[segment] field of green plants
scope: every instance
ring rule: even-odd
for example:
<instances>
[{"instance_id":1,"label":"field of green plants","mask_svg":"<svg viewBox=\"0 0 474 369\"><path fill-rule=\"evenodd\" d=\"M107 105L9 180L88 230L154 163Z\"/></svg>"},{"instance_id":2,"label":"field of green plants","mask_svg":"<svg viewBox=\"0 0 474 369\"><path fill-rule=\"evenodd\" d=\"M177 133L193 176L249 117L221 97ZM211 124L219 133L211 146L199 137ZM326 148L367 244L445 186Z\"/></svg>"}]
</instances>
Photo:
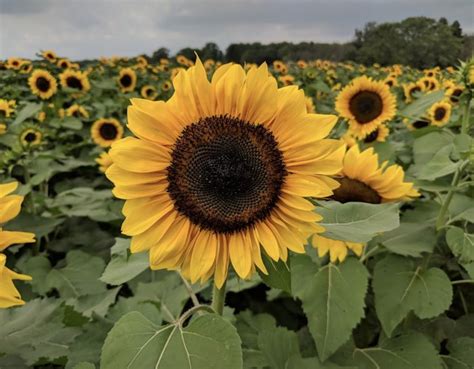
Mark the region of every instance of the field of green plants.
<instances>
[{"instance_id":1,"label":"field of green plants","mask_svg":"<svg viewBox=\"0 0 474 369\"><path fill-rule=\"evenodd\" d=\"M474 368L474 167L473 124L474 60L450 67L419 70L401 65L383 66L313 60L242 66L179 56L154 63L142 55L134 58L111 57L85 63L72 61L51 51L42 51L35 60L11 58L0 62L0 369L470 369Z\"/></svg>"}]
</instances>

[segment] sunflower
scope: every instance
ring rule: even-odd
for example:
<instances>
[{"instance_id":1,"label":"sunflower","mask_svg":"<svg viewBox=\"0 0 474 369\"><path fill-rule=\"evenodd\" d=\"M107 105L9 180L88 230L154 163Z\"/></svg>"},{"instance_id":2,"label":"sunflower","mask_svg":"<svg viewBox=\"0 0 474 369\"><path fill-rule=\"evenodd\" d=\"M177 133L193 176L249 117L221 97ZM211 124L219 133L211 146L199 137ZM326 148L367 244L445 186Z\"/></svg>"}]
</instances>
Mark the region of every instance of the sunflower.
<instances>
[{"instance_id":1,"label":"sunflower","mask_svg":"<svg viewBox=\"0 0 474 369\"><path fill-rule=\"evenodd\" d=\"M312 238L312 242L313 247L317 249L319 258L324 256L329 253L331 262L335 263L338 261L343 262L348 254L348 250L352 250L357 256L361 256L363 250L366 244L339 240L336 240L324 237L317 234L314 234Z\"/></svg>"},{"instance_id":2,"label":"sunflower","mask_svg":"<svg viewBox=\"0 0 474 369\"><path fill-rule=\"evenodd\" d=\"M305 101L307 112L308 113L315 113L316 111L313 99L309 96L307 96L305 97Z\"/></svg>"},{"instance_id":3,"label":"sunflower","mask_svg":"<svg viewBox=\"0 0 474 369\"><path fill-rule=\"evenodd\" d=\"M343 163L343 168L337 180L341 185L334 192L332 199L343 203L348 202L355 201L375 204L402 200L419 196L419 193L413 188L413 184L409 182L404 182L404 172L401 166L395 164L390 166L385 162L380 166L378 162L378 155L374 152L373 148L369 148L361 152L356 144L349 149L345 155Z\"/></svg>"},{"instance_id":4,"label":"sunflower","mask_svg":"<svg viewBox=\"0 0 474 369\"><path fill-rule=\"evenodd\" d=\"M6 68L15 70L19 70L24 61L22 59L14 57L11 57L7 59Z\"/></svg>"},{"instance_id":5,"label":"sunflower","mask_svg":"<svg viewBox=\"0 0 474 369\"><path fill-rule=\"evenodd\" d=\"M7 129L7 125L4 123L0 123L0 135L2 135L6 133Z\"/></svg>"},{"instance_id":6,"label":"sunflower","mask_svg":"<svg viewBox=\"0 0 474 369\"><path fill-rule=\"evenodd\" d=\"M143 56L138 56L136 59L137 63L137 67L143 69L144 69L148 66L148 62L146 58Z\"/></svg>"},{"instance_id":7,"label":"sunflower","mask_svg":"<svg viewBox=\"0 0 474 369\"><path fill-rule=\"evenodd\" d=\"M27 243L35 242L33 233L10 231L5 231L0 228L0 304L0 308L6 308L18 305L23 305L24 301L22 300L19 292L13 284L13 280L31 280L30 276L19 274L14 272L6 267L6 256L1 253L3 251L12 244ZM19 214L23 197L16 195L10 195L18 186L17 181L5 184L0 184L0 226L14 218Z\"/></svg>"},{"instance_id":8,"label":"sunflower","mask_svg":"<svg viewBox=\"0 0 474 369\"><path fill-rule=\"evenodd\" d=\"M14 110L13 106L15 106L11 101L3 100L5 99L0 99L0 118L7 118L11 116L14 112Z\"/></svg>"},{"instance_id":9,"label":"sunflower","mask_svg":"<svg viewBox=\"0 0 474 369\"><path fill-rule=\"evenodd\" d=\"M118 79L118 83L120 88L122 92L130 92L134 90L136 85L137 79L136 72L131 68L124 68L120 70Z\"/></svg>"},{"instance_id":10,"label":"sunflower","mask_svg":"<svg viewBox=\"0 0 474 369\"><path fill-rule=\"evenodd\" d=\"M62 72L59 77L61 84L63 88L67 88L75 90L80 93L86 92L90 90L90 83L87 74L78 70L74 70L70 68Z\"/></svg>"},{"instance_id":11,"label":"sunflower","mask_svg":"<svg viewBox=\"0 0 474 369\"><path fill-rule=\"evenodd\" d=\"M451 87L446 91L446 96L449 98L450 102L454 104L458 103L460 97L464 91L465 89L463 85L455 85Z\"/></svg>"},{"instance_id":12,"label":"sunflower","mask_svg":"<svg viewBox=\"0 0 474 369\"><path fill-rule=\"evenodd\" d=\"M113 118L103 118L95 121L91 128L91 136L94 142L98 145L102 147L107 147L111 146L114 142L122 138L124 130L122 126L118 120Z\"/></svg>"},{"instance_id":13,"label":"sunflower","mask_svg":"<svg viewBox=\"0 0 474 369\"><path fill-rule=\"evenodd\" d=\"M285 74L288 72L288 68L286 64L284 62L277 60L273 62L273 66L275 70L281 74Z\"/></svg>"},{"instance_id":14,"label":"sunflower","mask_svg":"<svg viewBox=\"0 0 474 369\"><path fill-rule=\"evenodd\" d=\"M193 64L192 61L187 58L183 55L178 55L176 58L177 63L183 65L187 66L191 66Z\"/></svg>"},{"instance_id":15,"label":"sunflower","mask_svg":"<svg viewBox=\"0 0 474 369\"><path fill-rule=\"evenodd\" d=\"M440 88L440 83L436 78L432 77L424 77L419 79L418 83L422 84L424 86L424 90L427 91L432 91L436 90Z\"/></svg>"},{"instance_id":16,"label":"sunflower","mask_svg":"<svg viewBox=\"0 0 474 369\"><path fill-rule=\"evenodd\" d=\"M440 127L445 125L449 122L451 114L452 107L450 103L446 101L441 101L432 105L428 112L432 125Z\"/></svg>"},{"instance_id":17,"label":"sunflower","mask_svg":"<svg viewBox=\"0 0 474 369\"><path fill-rule=\"evenodd\" d=\"M367 134L363 137L358 138L362 140L363 140L364 143L383 142L385 142L386 138L387 137L389 133L389 128L384 124L380 124L382 125L377 126L375 130Z\"/></svg>"},{"instance_id":18,"label":"sunflower","mask_svg":"<svg viewBox=\"0 0 474 369\"><path fill-rule=\"evenodd\" d=\"M72 64L68 59L63 58L58 60L57 65L59 68L66 69L71 68Z\"/></svg>"},{"instance_id":19,"label":"sunflower","mask_svg":"<svg viewBox=\"0 0 474 369\"><path fill-rule=\"evenodd\" d=\"M355 79L338 94L336 101L335 107L338 113L349 121L349 125L352 131L358 135L363 135L371 132L380 124L395 117L396 107L396 99L391 93L389 87L381 81L374 81L369 78L363 76Z\"/></svg>"},{"instance_id":20,"label":"sunflower","mask_svg":"<svg viewBox=\"0 0 474 369\"><path fill-rule=\"evenodd\" d=\"M297 65L300 69L304 69L307 68L308 65L306 61L302 60L298 60L300 61L297 61Z\"/></svg>"},{"instance_id":21,"label":"sunflower","mask_svg":"<svg viewBox=\"0 0 474 369\"><path fill-rule=\"evenodd\" d=\"M49 50L46 50L41 53L41 54L43 57L52 63L56 62L57 56L53 51Z\"/></svg>"},{"instance_id":22,"label":"sunflower","mask_svg":"<svg viewBox=\"0 0 474 369\"><path fill-rule=\"evenodd\" d=\"M173 80L175 92L167 102L132 99L128 112L128 127L137 137L128 137L114 144L110 152L113 163L105 174L115 184L114 195L126 200L123 212L126 218L122 227L122 233L132 236L131 252L149 251L151 269L180 269L184 276L192 281L205 281L213 275L217 287L221 288L226 279L230 262L239 277L248 278L257 268L266 273L260 248L273 260L287 260L289 250L302 253L307 237L323 230L315 222L322 218L313 212L314 207L305 197L329 197L338 182L328 177L340 171L345 146L341 141L325 139L337 121L336 116L307 114L304 93L295 86L278 89L276 80L269 73L266 65L250 69L247 74L240 65L227 64L218 68L209 83L205 69L198 58L195 66L180 74Z\"/></svg>"},{"instance_id":23,"label":"sunflower","mask_svg":"<svg viewBox=\"0 0 474 369\"><path fill-rule=\"evenodd\" d=\"M392 76L388 76L383 82L390 88L394 87L398 85L397 77Z\"/></svg>"},{"instance_id":24,"label":"sunflower","mask_svg":"<svg viewBox=\"0 0 474 369\"><path fill-rule=\"evenodd\" d=\"M153 100L155 100L158 95L158 93L155 87L150 85L146 85L141 88L141 96L146 99Z\"/></svg>"},{"instance_id":25,"label":"sunflower","mask_svg":"<svg viewBox=\"0 0 474 369\"><path fill-rule=\"evenodd\" d=\"M425 88L423 84L418 82L416 83L411 82L407 84L403 85L403 88L406 102L410 102L414 100L415 98L415 94L422 92Z\"/></svg>"},{"instance_id":26,"label":"sunflower","mask_svg":"<svg viewBox=\"0 0 474 369\"><path fill-rule=\"evenodd\" d=\"M107 152L104 152L99 155L99 157L95 160L99 165L99 170L104 173L110 167L113 162L111 157L110 156Z\"/></svg>"},{"instance_id":27,"label":"sunflower","mask_svg":"<svg viewBox=\"0 0 474 369\"><path fill-rule=\"evenodd\" d=\"M19 135L20 143L24 148L29 147L38 146L42 141L42 139L43 135L41 131L35 128L32 127L24 129Z\"/></svg>"},{"instance_id":28,"label":"sunflower","mask_svg":"<svg viewBox=\"0 0 474 369\"><path fill-rule=\"evenodd\" d=\"M57 82L55 78L48 71L41 69L36 69L31 75L28 80L28 83L32 93L38 96L44 100L48 99L54 95L57 91Z\"/></svg>"},{"instance_id":29,"label":"sunflower","mask_svg":"<svg viewBox=\"0 0 474 369\"><path fill-rule=\"evenodd\" d=\"M89 113L84 107L77 104L73 104L68 108L64 111L64 116L80 118L84 118L85 119L89 118Z\"/></svg>"},{"instance_id":30,"label":"sunflower","mask_svg":"<svg viewBox=\"0 0 474 369\"><path fill-rule=\"evenodd\" d=\"M293 85L294 79L294 77L290 75L281 75L283 76L279 76L278 79L284 86L288 86Z\"/></svg>"},{"instance_id":31,"label":"sunflower","mask_svg":"<svg viewBox=\"0 0 474 369\"><path fill-rule=\"evenodd\" d=\"M33 70L33 66L30 61L25 61L20 67L20 73L24 74L28 74Z\"/></svg>"}]
</instances>

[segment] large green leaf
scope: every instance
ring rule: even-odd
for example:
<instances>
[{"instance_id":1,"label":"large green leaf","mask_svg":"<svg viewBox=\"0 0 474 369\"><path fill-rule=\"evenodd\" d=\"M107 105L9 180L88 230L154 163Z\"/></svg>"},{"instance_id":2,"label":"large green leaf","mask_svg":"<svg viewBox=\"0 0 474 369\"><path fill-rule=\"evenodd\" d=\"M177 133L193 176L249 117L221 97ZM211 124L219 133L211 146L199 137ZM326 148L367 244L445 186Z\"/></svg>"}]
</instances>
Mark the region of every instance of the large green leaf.
<instances>
[{"instance_id":1,"label":"large green leaf","mask_svg":"<svg viewBox=\"0 0 474 369\"><path fill-rule=\"evenodd\" d=\"M453 293L450 281L445 272L437 268L432 268L425 270L416 266L413 260L394 255L390 255L376 264L373 277L373 287L375 295L375 306L377 314L385 333L390 337L399 323L412 311L420 318L424 319L435 317L447 310L451 304Z\"/></svg>"},{"instance_id":2,"label":"large green leaf","mask_svg":"<svg viewBox=\"0 0 474 369\"><path fill-rule=\"evenodd\" d=\"M39 112L42 108L43 104L39 103L28 103L20 110L15 119L11 124L11 126L15 126L32 117Z\"/></svg>"},{"instance_id":3,"label":"large green leaf","mask_svg":"<svg viewBox=\"0 0 474 369\"><path fill-rule=\"evenodd\" d=\"M379 346L362 349L356 349L354 352L354 357L359 369L443 369L442 364L437 352L428 339L421 334L414 333L409 335L401 336L383 341Z\"/></svg>"},{"instance_id":4,"label":"large green leaf","mask_svg":"<svg viewBox=\"0 0 474 369\"><path fill-rule=\"evenodd\" d=\"M306 280L306 288L299 293L308 322L311 333L315 341L319 357L324 361L349 339L352 331L364 315L365 297L368 285L368 273L365 267L357 260L349 257L345 262L339 265L329 264L319 269L316 274Z\"/></svg>"},{"instance_id":5,"label":"large green leaf","mask_svg":"<svg viewBox=\"0 0 474 369\"><path fill-rule=\"evenodd\" d=\"M450 158L450 154L453 148L451 144L450 146L446 146L437 151L431 159L421 167L417 175L417 178L423 180L433 180L437 178L442 177L455 172L459 165L459 162L453 162Z\"/></svg>"},{"instance_id":6,"label":"large green leaf","mask_svg":"<svg viewBox=\"0 0 474 369\"><path fill-rule=\"evenodd\" d=\"M399 113L400 116L409 118L411 120L415 121L422 117L431 106L435 103L439 101L444 98L445 90L439 90L437 91L428 93L422 96L406 107L401 111Z\"/></svg>"},{"instance_id":7,"label":"large green leaf","mask_svg":"<svg viewBox=\"0 0 474 369\"><path fill-rule=\"evenodd\" d=\"M286 364L290 357L300 354L297 334L282 327L274 327L270 329L262 330L258 335L258 345L266 360L272 369L286 369Z\"/></svg>"},{"instance_id":8,"label":"large green leaf","mask_svg":"<svg viewBox=\"0 0 474 369\"><path fill-rule=\"evenodd\" d=\"M426 163L430 161L436 153L445 147L450 146L453 140L453 137L451 133L440 131L442 132L432 132L419 138L414 141L413 148L413 159L417 165L421 165Z\"/></svg>"},{"instance_id":9,"label":"large green leaf","mask_svg":"<svg viewBox=\"0 0 474 369\"><path fill-rule=\"evenodd\" d=\"M185 329L179 324L173 324L159 327L155 325L138 312L131 312L118 321L108 335L103 348L101 360L101 368L128 369L243 369L242 359L241 342L236 330L231 324L216 314L205 314L194 319Z\"/></svg>"},{"instance_id":10,"label":"large green leaf","mask_svg":"<svg viewBox=\"0 0 474 369\"><path fill-rule=\"evenodd\" d=\"M273 288L277 288L287 292L291 294L291 282L290 263L290 259L286 262L281 261L283 260L275 261L265 255L262 255L263 260L264 264L267 268L268 274L258 271L260 276L264 283Z\"/></svg>"},{"instance_id":11,"label":"large green leaf","mask_svg":"<svg viewBox=\"0 0 474 369\"><path fill-rule=\"evenodd\" d=\"M447 365L449 369L470 369L474 368L474 338L468 337L462 337L453 341L448 344L449 356L443 356L443 360Z\"/></svg>"},{"instance_id":12,"label":"large green leaf","mask_svg":"<svg viewBox=\"0 0 474 369\"><path fill-rule=\"evenodd\" d=\"M318 206L316 211L323 216L323 220L319 224L325 228L323 236L334 239L356 242L368 242L379 233L393 230L399 226L398 204L374 204L351 202L342 204L333 200L328 202L319 202L320 206Z\"/></svg>"},{"instance_id":13,"label":"large green leaf","mask_svg":"<svg viewBox=\"0 0 474 369\"><path fill-rule=\"evenodd\" d=\"M456 227L451 227L446 234L446 241L454 255L458 258L461 263L469 263L474 261L474 235L466 233L460 228Z\"/></svg>"}]
</instances>

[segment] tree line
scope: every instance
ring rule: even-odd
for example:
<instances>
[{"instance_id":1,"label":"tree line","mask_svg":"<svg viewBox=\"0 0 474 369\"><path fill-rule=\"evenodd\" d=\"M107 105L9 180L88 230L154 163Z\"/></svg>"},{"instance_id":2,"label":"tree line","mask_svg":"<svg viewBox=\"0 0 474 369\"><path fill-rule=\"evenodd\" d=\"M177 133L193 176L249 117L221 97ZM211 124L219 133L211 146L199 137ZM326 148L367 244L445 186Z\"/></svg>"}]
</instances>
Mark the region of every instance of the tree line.
<instances>
[{"instance_id":1,"label":"tree line","mask_svg":"<svg viewBox=\"0 0 474 369\"><path fill-rule=\"evenodd\" d=\"M276 60L289 61L323 59L335 61L353 61L367 65L378 63L382 65L401 64L408 65L418 68L427 68L437 66L444 67L456 64L459 59L464 60L472 56L474 48L474 35L468 35L464 34L459 22L449 23L446 18L434 19L426 17L411 17L399 22L391 22L381 23L369 22L361 29L356 29L353 41L345 43L328 43L306 42L295 43L287 42L264 44L258 42L250 43L234 43L229 45L225 51L221 50L217 44L210 42L200 49L187 47L178 51L176 55L183 55L194 61L196 51L202 59L213 59L217 61L231 61L241 63L270 63ZM161 47L152 54L151 59L156 62L161 58L170 56L169 50Z\"/></svg>"}]
</instances>

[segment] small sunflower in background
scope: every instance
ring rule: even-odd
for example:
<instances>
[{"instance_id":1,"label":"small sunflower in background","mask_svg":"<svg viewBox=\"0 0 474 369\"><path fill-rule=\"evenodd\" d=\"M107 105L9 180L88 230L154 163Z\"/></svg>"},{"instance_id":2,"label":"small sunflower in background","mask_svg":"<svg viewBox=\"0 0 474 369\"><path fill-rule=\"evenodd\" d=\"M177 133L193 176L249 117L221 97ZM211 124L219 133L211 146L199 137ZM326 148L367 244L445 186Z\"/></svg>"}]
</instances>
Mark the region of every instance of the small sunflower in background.
<instances>
[{"instance_id":1,"label":"small sunflower in background","mask_svg":"<svg viewBox=\"0 0 474 369\"><path fill-rule=\"evenodd\" d=\"M386 142L385 141L389 134L389 128L384 124L382 124L378 126L375 130L360 138L364 143L382 142Z\"/></svg>"},{"instance_id":2,"label":"small sunflower in background","mask_svg":"<svg viewBox=\"0 0 474 369\"><path fill-rule=\"evenodd\" d=\"M41 53L41 54L44 58L52 63L55 63L58 57L57 57L56 53L51 50L46 50L42 52Z\"/></svg>"},{"instance_id":3,"label":"small sunflower in background","mask_svg":"<svg viewBox=\"0 0 474 369\"><path fill-rule=\"evenodd\" d=\"M180 269L186 279L203 282L214 276L215 285L220 289L226 281L230 263L240 278L248 278L258 269L267 274L262 258L263 251L273 260L287 260L289 250L303 254L307 237L323 230L315 223L321 219L314 211L314 206L306 197L328 197L339 183L329 177L341 171L345 145L337 140L326 139L338 119L331 115L307 114L304 92L295 86L279 89L275 78L270 76L266 64L245 72L241 65L225 64L218 68L209 82L203 65L198 58L195 66L179 74L174 81L175 92L167 102L133 99L128 111L128 128L139 138L127 137L115 143L109 152L114 162L105 174L115 184L114 195L126 200L123 210L126 218L122 227L123 233L132 236L131 252L149 251L151 269Z\"/></svg>"},{"instance_id":4,"label":"small sunflower in background","mask_svg":"<svg viewBox=\"0 0 474 369\"><path fill-rule=\"evenodd\" d=\"M153 86L150 85L146 85L142 87L140 91L142 97L149 100L154 100L157 98L158 94L158 93L157 89Z\"/></svg>"},{"instance_id":5,"label":"small sunflower in background","mask_svg":"<svg viewBox=\"0 0 474 369\"><path fill-rule=\"evenodd\" d=\"M276 71L281 74L285 74L288 72L288 68L286 64L282 61L277 60L273 62L273 66Z\"/></svg>"},{"instance_id":6,"label":"small sunflower in background","mask_svg":"<svg viewBox=\"0 0 474 369\"><path fill-rule=\"evenodd\" d=\"M0 135L4 135L7 131L7 125L4 123L0 123Z\"/></svg>"},{"instance_id":7,"label":"small sunflower in background","mask_svg":"<svg viewBox=\"0 0 474 369\"><path fill-rule=\"evenodd\" d=\"M389 87L381 81L374 81L366 76L362 76L355 79L338 94L335 105L336 110L340 115L348 120L351 131L358 136L366 135L374 130L378 125L391 119L395 116L396 110L396 101L395 97L390 91Z\"/></svg>"},{"instance_id":8,"label":"small sunflower in background","mask_svg":"<svg viewBox=\"0 0 474 369\"><path fill-rule=\"evenodd\" d=\"M28 83L32 93L38 96L44 100L48 99L54 95L57 91L57 82L55 77L51 73L46 70L40 69L35 69L31 75L28 80Z\"/></svg>"},{"instance_id":9,"label":"small sunflower in background","mask_svg":"<svg viewBox=\"0 0 474 369\"><path fill-rule=\"evenodd\" d=\"M283 76L279 76L278 79L284 86L288 86L293 85L294 81L294 77L290 75L281 75Z\"/></svg>"},{"instance_id":10,"label":"small sunflower in background","mask_svg":"<svg viewBox=\"0 0 474 369\"><path fill-rule=\"evenodd\" d=\"M31 243L35 241L35 236L33 233L13 231L6 231L1 228L0 229L0 308L8 308L13 306L22 305L26 303L21 299L21 295L14 285L13 280L31 280L31 276L16 273L6 267L6 255L2 253L7 248L13 244ZM12 183L0 184L0 227L18 215L21 209L21 205L24 197L10 194L18 188L18 182L10 182Z\"/></svg>"},{"instance_id":11,"label":"small sunflower in background","mask_svg":"<svg viewBox=\"0 0 474 369\"><path fill-rule=\"evenodd\" d=\"M393 76L388 76L383 82L390 88L398 86L398 82L397 77Z\"/></svg>"},{"instance_id":12,"label":"small sunflower in background","mask_svg":"<svg viewBox=\"0 0 474 369\"><path fill-rule=\"evenodd\" d=\"M418 192L414 187L412 182L404 182L404 170L398 165L395 164L388 167L388 161L379 166L378 155L374 153L373 148L369 148L361 152L356 144L346 152L343 162L343 168L336 180L340 183L340 187L336 188L331 198L342 203L353 202L361 202L375 204L407 200L420 196ZM320 258L329 253L331 262L344 261L348 253L348 250L352 250L357 256L360 256L365 245L362 243L357 243L331 239L315 234L312 238L312 244L317 250Z\"/></svg>"},{"instance_id":13,"label":"small sunflower in background","mask_svg":"<svg viewBox=\"0 0 474 369\"><path fill-rule=\"evenodd\" d=\"M33 66L31 62L29 61L25 61L20 67L20 73L24 74L28 74L33 70Z\"/></svg>"},{"instance_id":14,"label":"small sunflower in background","mask_svg":"<svg viewBox=\"0 0 474 369\"><path fill-rule=\"evenodd\" d=\"M43 135L43 134L40 130L33 127L28 127L21 132L19 138L21 146L25 148L34 147L40 145L42 141Z\"/></svg>"},{"instance_id":15,"label":"small sunflower in background","mask_svg":"<svg viewBox=\"0 0 474 369\"><path fill-rule=\"evenodd\" d=\"M22 64L23 64L23 60L21 58L11 57L7 59L7 63L5 65L7 69L19 70Z\"/></svg>"},{"instance_id":16,"label":"small sunflower in background","mask_svg":"<svg viewBox=\"0 0 474 369\"><path fill-rule=\"evenodd\" d=\"M137 67L143 69L144 69L148 66L148 62L146 58L142 56L138 56L136 59L137 63Z\"/></svg>"},{"instance_id":17,"label":"small sunflower in background","mask_svg":"<svg viewBox=\"0 0 474 369\"><path fill-rule=\"evenodd\" d=\"M113 118L101 118L94 122L91 128L91 135L93 142L102 147L110 147L113 143L122 138L124 130L122 126L118 120Z\"/></svg>"},{"instance_id":18,"label":"small sunflower in background","mask_svg":"<svg viewBox=\"0 0 474 369\"><path fill-rule=\"evenodd\" d=\"M112 164L113 162L111 156L106 152L104 152L100 154L98 158L95 159L95 161L98 165L99 163L99 170L104 173Z\"/></svg>"},{"instance_id":19,"label":"small sunflower in background","mask_svg":"<svg viewBox=\"0 0 474 369\"><path fill-rule=\"evenodd\" d=\"M16 102L14 100L10 100L10 101L4 99L0 99L0 119L7 118L8 118L13 114L15 110L14 107L16 106Z\"/></svg>"},{"instance_id":20,"label":"small sunflower in background","mask_svg":"<svg viewBox=\"0 0 474 369\"><path fill-rule=\"evenodd\" d=\"M307 62L303 60L299 60L298 62L297 60L297 65L300 69L304 69L308 67L308 63Z\"/></svg>"},{"instance_id":21,"label":"small sunflower in background","mask_svg":"<svg viewBox=\"0 0 474 369\"><path fill-rule=\"evenodd\" d=\"M82 106L78 104L73 104L68 108L64 110L64 112L63 116L79 118L83 118L85 119L89 118L89 112Z\"/></svg>"},{"instance_id":22,"label":"small sunflower in background","mask_svg":"<svg viewBox=\"0 0 474 369\"><path fill-rule=\"evenodd\" d=\"M414 100L416 98L414 94L420 93L425 90L424 89L424 85L421 83L416 83L413 82L405 84L404 83L403 87L405 99L406 102L410 102Z\"/></svg>"},{"instance_id":23,"label":"small sunflower in background","mask_svg":"<svg viewBox=\"0 0 474 369\"><path fill-rule=\"evenodd\" d=\"M446 101L441 101L432 105L428 112L429 117L432 125L440 127L445 125L449 122L451 115L452 107L450 103Z\"/></svg>"},{"instance_id":24,"label":"small sunflower in background","mask_svg":"<svg viewBox=\"0 0 474 369\"><path fill-rule=\"evenodd\" d=\"M118 82L120 88L122 92L130 92L134 90L136 86L137 78L136 72L131 68L122 68L119 73Z\"/></svg>"},{"instance_id":25,"label":"small sunflower in background","mask_svg":"<svg viewBox=\"0 0 474 369\"><path fill-rule=\"evenodd\" d=\"M454 104L457 104L459 101L460 96L462 95L465 89L463 85L453 85L453 86L449 88L446 92L446 97L449 98L450 102Z\"/></svg>"},{"instance_id":26,"label":"small sunflower in background","mask_svg":"<svg viewBox=\"0 0 474 369\"><path fill-rule=\"evenodd\" d=\"M90 90L90 83L87 74L78 70L68 69L63 72L59 76L61 84L63 88L68 88L77 91L78 93L82 93L86 92Z\"/></svg>"},{"instance_id":27,"label":"small sunflower in background","mask_svg":"<svg viewBox=\"0 0 474 369\"><path fill-rule=\"evenodd\" d=\"M59 59L57 62L57 66L60 68L65 69L71 68L72 66L72 64L68 59L64 58L63 59Z\"/></svg>"},{"instance_id":28,"label":"small sunflower in background","mask_svg":"<svg viewBox=\"0 0 474 369\"><path fill-rule=\"evenodd\" d=\"M436 78L432 77L423 77L419 79L418 83L422 84L424 87L424 91L433 91L439 89L441 85L439 81Z\"/></svg>"},{"instance_id":29,"label":"small sunflower in background","mask_svg":"<svg viewBox=\"0 0 474 369\"><path fill-rule=\"evenodd\" d=\"M315 113L316 111L315 105L313 100L310 96L306 96L305 98L305 102L307 111L307 113Z\"/></svg>"}]
</instances>

